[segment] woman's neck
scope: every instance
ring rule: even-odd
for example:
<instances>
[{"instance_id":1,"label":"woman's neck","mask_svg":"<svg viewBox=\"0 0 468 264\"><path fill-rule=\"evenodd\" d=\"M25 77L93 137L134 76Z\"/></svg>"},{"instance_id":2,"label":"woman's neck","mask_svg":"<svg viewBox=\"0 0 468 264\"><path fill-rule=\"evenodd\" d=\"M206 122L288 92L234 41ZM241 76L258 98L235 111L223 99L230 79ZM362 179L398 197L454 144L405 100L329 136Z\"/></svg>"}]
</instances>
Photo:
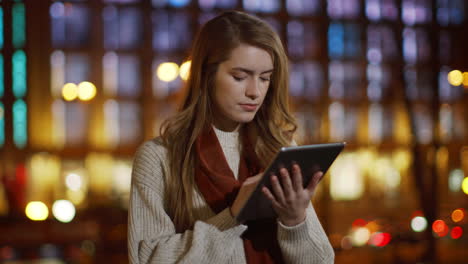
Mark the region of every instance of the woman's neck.
<instances>
[{"instance_id":1,"label":"woman's neck","mask_svg":"<svg viewBox=\"0 0 468 264\"><path fill-rule=\"evenodd\" d=\"M241 124L236 122L235 123L219 122L213 122L213 127L221 131L228 132L238 132L241 126Z\"/></svg>"}]
</instances>

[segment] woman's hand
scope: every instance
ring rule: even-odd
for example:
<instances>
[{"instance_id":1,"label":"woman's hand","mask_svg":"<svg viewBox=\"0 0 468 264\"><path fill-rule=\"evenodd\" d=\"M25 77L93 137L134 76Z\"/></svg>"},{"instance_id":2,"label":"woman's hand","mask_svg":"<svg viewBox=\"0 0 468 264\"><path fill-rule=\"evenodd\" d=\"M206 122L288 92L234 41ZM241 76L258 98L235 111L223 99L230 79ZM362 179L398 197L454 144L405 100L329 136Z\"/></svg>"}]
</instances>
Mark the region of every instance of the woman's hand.
<instances>
[{"instance_id":1,"label":"woman's hand","mask_svg":"<svg viewBox=\"0 0 468 264\"><path fill-rule=\"evenodd\" d=\"M243 183L237 195L235 200L230 208L231 215L234 217L238 217L237 216L244 205L246 201L252 192L254 191L258 181L260 180L263 174L264 173L261 173L254 176L247 178Z\"/></svg>"},{"instance_id":2,"label":"woman's hand","mask_svg":"<svg viewBox=\"0 0 468 264\"><path fill-rule=\"evenodd\" d=\"M315 189L323 174L321 171L315 173L307 187L303 188L302 174L300 168L296 163L292 167L292 175L291 177L287 169L281 167L280 171L281 185L276 175L271 175L272 191L270 191L267 187L263 187L262 190L266 197L271 201L273 209L275 210L281 223L287 226L294 226L303 222L306 216L306 210L314 193Z\"/></svg>"}]
</instances>

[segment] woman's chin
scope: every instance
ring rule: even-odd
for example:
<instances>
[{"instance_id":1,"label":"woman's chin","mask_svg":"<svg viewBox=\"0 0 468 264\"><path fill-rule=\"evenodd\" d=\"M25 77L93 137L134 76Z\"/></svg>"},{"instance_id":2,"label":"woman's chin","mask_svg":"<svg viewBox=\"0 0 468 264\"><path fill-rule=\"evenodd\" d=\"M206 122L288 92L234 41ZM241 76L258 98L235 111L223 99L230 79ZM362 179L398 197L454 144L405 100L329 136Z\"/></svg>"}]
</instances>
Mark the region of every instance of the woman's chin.
<instances>
[{"instance_id":1,"label":"woman's chin","mask_svg":"<svg viewBox=\"0 0 468 264\"><path fill-rule=\"evenodd\" d=\"M237 121L239 123L245 123L243 124L251 122L254 119L255 115L256 114L252 114L250 115L245 115L241 117L237 118L236 122Z\"/></svg>"}]
</instances>

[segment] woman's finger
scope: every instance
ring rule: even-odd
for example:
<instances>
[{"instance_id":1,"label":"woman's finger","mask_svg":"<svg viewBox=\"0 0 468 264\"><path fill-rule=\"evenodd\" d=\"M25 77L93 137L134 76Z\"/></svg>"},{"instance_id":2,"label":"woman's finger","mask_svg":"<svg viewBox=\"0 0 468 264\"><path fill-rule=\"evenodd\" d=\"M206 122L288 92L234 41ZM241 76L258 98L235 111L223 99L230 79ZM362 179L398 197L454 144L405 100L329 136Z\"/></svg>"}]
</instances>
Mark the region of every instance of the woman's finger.
<instances>
[{"instance_id":1,"label":"woman's finger","mask_svg":"<svg viewBox=\"0 0 468 264\"><path fill-rule=\"evenodd\" d=\"M272 175L271 178L271 183L273 192L276 199L279 203L284 203L285 201L285 196L282 188L278 178L276 175Z\"/></svg>"},{"instance_id":2,"label":"woman's finger","mask_svg":"<svg viewBox=\"0 0 468 264\"><path fill-rule=\"evenodd\" d=\"M281 168L280 171L282 187L283 192L286 200L291 199L291 197L294 191L292 184L292 183L288 170L285 168Z\"/></svg>"},{"instance_id":3,"label":"woman's finger","mask_svg":"<svg viewBox=\"0 0 468 264\"><path fill-rule=\"evenodd\" d=\"M263 186L262 191L264 194L270 201L274 207L280 207L280 205L277 201L274 196L267 187L264 187Z\"/></svg>"},{"instance_id":4,"label":"woman's finger","mask_svg":"<svg viewBox=\"0 0 468 264\"><path fill-rule=\"evenodd\" d=\"M319 171L314 174L312 179L309 183L307 187L307 189L310 195L312 195L315 190L315 189L323 175L324 174L320 171Z\"/></svg>"},{"instance_id":5,"label":"woman's finger","mask_svg":"<svg viewBox=\"0 0 468 264\"><path fill-rule=\"evenodd\" d=\"M302 190L303 189L303 185L302 174L300 168L300 167L298 164L294 163L292 167L293 181L293 186L295 191L298 192Z\"/></svg>"}]
</instances>

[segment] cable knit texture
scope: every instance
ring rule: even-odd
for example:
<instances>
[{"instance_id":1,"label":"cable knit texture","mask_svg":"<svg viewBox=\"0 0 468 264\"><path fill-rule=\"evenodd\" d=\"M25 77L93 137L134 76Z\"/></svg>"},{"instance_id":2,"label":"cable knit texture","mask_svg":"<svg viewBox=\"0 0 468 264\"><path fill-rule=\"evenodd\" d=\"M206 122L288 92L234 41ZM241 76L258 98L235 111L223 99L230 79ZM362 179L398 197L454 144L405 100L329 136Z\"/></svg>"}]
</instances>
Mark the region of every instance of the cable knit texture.
<instances>
[{"instance_id":1,"label":"cable knit texture","mask_svg":"<svg viewBox=\"0 0 468 264\"><path fill-rule=\"evenodd\" d=\"M194 194L194 209L200 218L195 223L193 229L180 233L176 233L174 225L164 207L164 183L166 178L170 177L167 156L167 151L162 145L160 140L157 138L146 142L138 149L133 163L131 194L129 212L128 245L130 264L157 263L246 263L242 240L241 236L247 227L238 223L231 215L228 207L217 215L212 211L196 188ZM311 204L307 209L306 221L296 226L290 227L278 224L277 237L285 263L334 263L334 252ZM214 129L229 165L237 178L240 152L238 131L226 132Z\"/></svg>"}]
</instances>

